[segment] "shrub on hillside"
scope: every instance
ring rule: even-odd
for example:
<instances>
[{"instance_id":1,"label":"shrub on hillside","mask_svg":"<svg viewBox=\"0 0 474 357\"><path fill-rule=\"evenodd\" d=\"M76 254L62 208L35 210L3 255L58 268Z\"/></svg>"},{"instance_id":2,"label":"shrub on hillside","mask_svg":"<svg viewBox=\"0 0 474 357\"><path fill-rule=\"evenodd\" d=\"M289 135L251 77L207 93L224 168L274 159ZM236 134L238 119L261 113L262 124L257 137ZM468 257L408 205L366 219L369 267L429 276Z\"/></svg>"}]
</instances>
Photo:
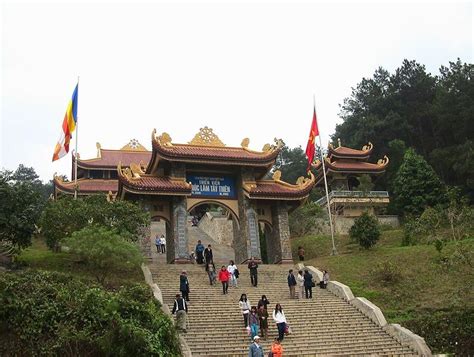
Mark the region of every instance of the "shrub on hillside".
<instances>
[{"instance_id":1,"label":"shrub on hillside","mask_svg":"<svg viewBox=\"0 0 474 357\"><path fill-rule=\"evenodd\" d=\"M402 275L398 267L394 264L388 261L383 262L379 263L371 269L371 274L375 281L380 283L385 286L396 284L400 282L402 278Z\"/></svg>"},{"instance_id":2,"label":"shrub on hillside","mask_svg":"<svg viewBox=\"0 0 474 357\"><path fill-rule=\"evenodd\" d=\"M474 350L474 309L467 307L457 307L453 308L440 310L425 310L418 314L414 319L404 322L404 326L424 338L427 343L431 348L433 353L450 353L461 356L466 356L471 355Z\"/></svg>"},{"instance_id":3,"label":"shrub on hillside","mask_svg":"<svg viewBox=\"0 0 474 357\"><path fill-rule=\"evenodd\" d=\"M89 226L73 233L71 237L64 241L65 245L69 248L69 252L77 256L85 265L96 278L99 283L104 284L106 278L112 274L118 274L122 271L137 269L143 260L142 256L136 244L126 241L114 231L100 226Z\"/></svg>"},{"instance_id":4,"label":"shrub on hillside","mask_svg":"<svg viewBox=\"0 0 474 357\"><path fill-rule=\"evenodd\" d=\"M351 239L356 242L361 246L366 249L368 249L375 245L380 237L380 231L379 224L377 220L374 216L370 215L365 211L360 217L356 218L354 224L350 229L349 234Z\"/></svg>"},{"instance_id":5,"label":"shrub on hillside","mask_svg":"<svg viewBox=\"0 0 474 357\"><path fill-rule=\"evenodd\" d=\"M0 355L20 355L31 356L35 355L98 356L180 356L178 338L171 320L159 310L159 306L146 285L135 285L123 288L117 292L108 292L99 287L90 286L68 275L57 273L34 271L26 271L17 274L9 273L0 275Z\"/></svg>"}]
</instances>

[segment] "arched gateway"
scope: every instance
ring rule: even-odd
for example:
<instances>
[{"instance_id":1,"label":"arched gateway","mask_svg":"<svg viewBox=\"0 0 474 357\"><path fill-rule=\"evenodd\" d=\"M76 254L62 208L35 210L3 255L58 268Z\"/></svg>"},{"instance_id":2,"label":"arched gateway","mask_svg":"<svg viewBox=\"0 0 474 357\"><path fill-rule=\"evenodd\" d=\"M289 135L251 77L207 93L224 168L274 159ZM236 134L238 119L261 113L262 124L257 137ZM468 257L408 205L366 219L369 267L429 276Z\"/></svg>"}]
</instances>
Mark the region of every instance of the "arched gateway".
<instances>
[{"instance_id":1,"label":"arched gateway","mask_svg":"<svg viewBox=\"0 0 474 357\"><path fill-rule=\"evenodd\" d=\"M276 171L271 179L263 179L269 173L282 147L281 141L276 140L274 145L266 144L262 151L254 151L248 148L249 140L244 138L240 147L228 147L206 126L187 144L172 143L171 137L166 133L157 136L155 129L152 134L152 154L137 143L135 150L131 144L119 150L102 150L98 144L98 159L78 161L78 179L79 189L93 186L92 181L104 187L116 180L116 190L111 190L116 198L136 201L154 217L158 217L167 221L167 259L169 263L189 263L188 239L186 226L189 211L203 204L216 204L226 208L232 217L233 239L232 245L235 251L236 262L243 263L253 256L260 259L261 255L259 235L259 222L265 225L269 263L283 263L292 261L288 220L288 212L301 204L308 196L316 180L311 173L309 178L300 177L295 185L280 181L280 171ZM115 158L115 170L105 173L103 177L95 177L90 174L97 171L102 166L110 165ZM68 185L55 177L55 193L68 191Z\"/></svg>"}]
</instances>

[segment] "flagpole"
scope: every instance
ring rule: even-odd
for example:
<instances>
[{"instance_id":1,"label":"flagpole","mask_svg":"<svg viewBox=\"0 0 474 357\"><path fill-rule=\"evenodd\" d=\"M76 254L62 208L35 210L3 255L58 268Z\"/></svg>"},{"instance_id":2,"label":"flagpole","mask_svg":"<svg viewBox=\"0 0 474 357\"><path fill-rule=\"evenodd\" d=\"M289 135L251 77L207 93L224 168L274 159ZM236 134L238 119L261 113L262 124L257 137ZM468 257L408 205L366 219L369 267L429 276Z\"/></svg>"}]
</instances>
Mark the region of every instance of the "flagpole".
<instances>
[{"instance_id":1,"label":"flagpole","mask_svg":"<svg viewBox=\"0 0 474 357\"><path fill-rule=\"evenodd\" d=\"M77 184L77 180L78 152L78 121L78 106L77 104L76 112L77 116L75 126L76 137L75 144L75 165L74 169L75 183L74 188L75 186L74 195L74 199L77 199L77 191L78 187ZM79 90L78 85L79 87L79 77L78 75L77 88ZM78 100L77 103L78 105Z\"/></svg>"},{"instance_id":2,"label":"flagpole","mask_svg":"<svg viewBox=\"0 0 474 357\"><path fill-rule=\"evenodd\" d=\"M337 255L337 251L335 246L334 235L334 231L330 206L328 191L328 187L326 175L325 165L325 161L323 156L321 134L319 130L319 134L320 150L320 154L322 166L324 181L325 185L326 201L328 211L332 243L332 255ZM316 111L315 101L315 97L313 94L314 106L314 110Z\"/></svg>"}]
</instances>

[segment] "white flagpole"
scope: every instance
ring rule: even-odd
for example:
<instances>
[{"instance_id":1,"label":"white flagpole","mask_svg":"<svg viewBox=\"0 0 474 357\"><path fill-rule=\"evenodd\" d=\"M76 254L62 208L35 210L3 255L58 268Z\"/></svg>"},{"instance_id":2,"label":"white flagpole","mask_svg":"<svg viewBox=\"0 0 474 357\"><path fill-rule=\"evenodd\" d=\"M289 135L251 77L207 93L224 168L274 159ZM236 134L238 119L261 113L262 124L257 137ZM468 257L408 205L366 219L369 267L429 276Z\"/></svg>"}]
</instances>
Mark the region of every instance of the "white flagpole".
<instances>
[{"instance_id":1,"label":"white flagpole","mask_svg":"<svg viewBox=\"0 0 474 357\"><path fill-rule=\"evenodd\" d=\"M75 148L75 165L74 169L75 183L74 188L75 186L74 195L74 199L77 199L77 188L78 190L77 181L77 171L78 151L78 113L78 101L77 99L77 103L76 114L77 114L75 130L76 131ZM77 88L79 91L79 86L78 88L79 82L79 77L78 75Z\"/></svg>"},{"instance_id":2,"label":"white flagpole","mask_svg":"<svg viewBox=\"0 0 474 357\"><path fill-rule=\"evenodd\" d=\"M337 251L335 246L334 235L334 231L330 206L328 191L328 187L325 168L325 163L323 155L322 144L321 136L320 131L318 126L318 128L319 134L318 132L320 147L320 155L322 166L324 181L325 185L326 201L328 212L330 225L332 244L332 255L337 255ZM314 102L314 109L316 112L315 105L315 96L313 96Z\"/></svg>"}]
</instances>

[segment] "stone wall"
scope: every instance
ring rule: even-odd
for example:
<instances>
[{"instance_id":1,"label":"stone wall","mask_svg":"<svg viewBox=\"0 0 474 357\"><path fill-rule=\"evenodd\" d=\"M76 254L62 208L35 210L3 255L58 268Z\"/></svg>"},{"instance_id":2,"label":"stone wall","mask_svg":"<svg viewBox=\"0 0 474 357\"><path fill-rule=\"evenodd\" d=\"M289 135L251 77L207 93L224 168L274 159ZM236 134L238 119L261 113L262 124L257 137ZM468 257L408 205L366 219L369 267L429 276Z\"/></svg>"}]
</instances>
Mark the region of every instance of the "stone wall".
<instances>
[{"instance_id":1,"label":"stone wall","mask_svg":"<svg viewBox=\"0 0 474 357\"><path fill-rule=\"evenodd\" d=\"M336 234L348 234L350 229L355 221L356 217L333 216L334 229ZM390 226L397 229L400 225L398 216L376 216L380 224ZM316 219L316 221L318 228L318 233L330 234L330 229L329 222L326 217L325 219L320 218Z\"/></svg>"},{"instance_id":2,"label":"stone wall","mask_svg":"<svg viewBox=\"0 0 474 357\"><path fill-rule=\"evenodd\" d=\"M232 246L233 234L233 221L225 216L216 216L208 212L202 217L199 223L199 228L201 229L214 240L220 243L228 246Z\"/></svg>"}]
</instances>

